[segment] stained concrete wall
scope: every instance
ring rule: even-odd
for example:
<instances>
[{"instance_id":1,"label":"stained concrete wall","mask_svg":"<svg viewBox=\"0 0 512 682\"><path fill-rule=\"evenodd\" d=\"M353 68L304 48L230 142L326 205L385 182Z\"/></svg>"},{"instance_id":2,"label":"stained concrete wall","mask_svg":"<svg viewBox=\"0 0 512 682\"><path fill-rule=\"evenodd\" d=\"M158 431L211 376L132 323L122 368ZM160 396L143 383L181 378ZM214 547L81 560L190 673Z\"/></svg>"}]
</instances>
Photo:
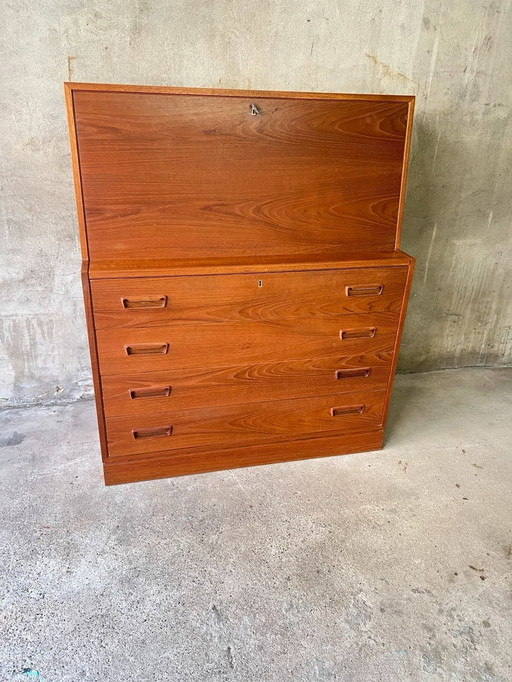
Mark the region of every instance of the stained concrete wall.
<instances>
[{"instance_id":1,"label":"stained concrete wall","mask_svg":"<svg viewBox=\"0 0 512 682\"><path fill-rule=\"evenodd\" d=\"M45 401L75 398L92 392L79 278L79 255L62 88L63 80L211 87L417 94L417 105L402 246L419 259L399 367L405 371L512 362L510 282L512 278L511 206L511 142L512 10L510 0L271 0L152 0L26 0L2 4L0 20L7 38L2 59L2 177L1 186L2 225L0 323L0 396L3 403Z\"/></svg>"}]
</instances>

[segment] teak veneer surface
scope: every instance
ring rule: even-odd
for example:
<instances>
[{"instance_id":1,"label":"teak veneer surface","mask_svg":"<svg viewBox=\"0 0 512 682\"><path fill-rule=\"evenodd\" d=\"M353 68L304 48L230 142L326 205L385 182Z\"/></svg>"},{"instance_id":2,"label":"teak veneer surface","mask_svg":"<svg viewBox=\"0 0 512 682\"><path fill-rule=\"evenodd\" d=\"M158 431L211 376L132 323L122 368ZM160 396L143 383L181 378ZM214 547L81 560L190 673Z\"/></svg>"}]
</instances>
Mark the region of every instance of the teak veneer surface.
<instances>
[{"instance_id":1,"label":"teak veneer surface","mask_svg":"<svg viewBox=\"0 0 512 682\"><path fill-rule=\"evenodd\" d=\"M285 440L320 434L342 433L352 430L363 430L381 425L385 398L385 392L359 392L341 396L335 395L234 405L168 411L148 415L107 418L107 435L111 457L161 451L170 448L177 450L188 447L214 446L228 442L232 446ZM143 429L168 429L168 435L134 438L133 433ZM332 415L331 410L347 411L347 414Z\"/></svg>"},{"instance_id":2,"label":"teak veneer surface","mask_svg":"<svg viewBox=\"0 0 512 682\"><path fill-rule=\"evenodd\" d=\"M291 395L298 397L309 397L333 394L341 396L359 390L386 391L391 369L392 349L384 351L353 356L334 355L323 357L240 364L232 366L190 369L185 374L182 369L165 370L118 375L107 375L102 378L104 407L106 417L121 416L139 416L178 409L199 408L209 405L235 405L286 399Z\"/></svg>"},{"instance_id":3,"label":"teak veneer surface","mask_svg":"<svg viewBox=\"0 0 512 682\"><path fill-rule=\"evenodd\" d=\"M259 258L245 256L226 258L185 258L180 260L159 258L149 259L144 258L111 260L96 260L89 264L89 275L91 279L113 279L139 277L154 277L192 275L235 274L273 272L283 272L339 269L340 267L364 269L382 266L386 267L409 266L412 257L398 250L391 252L357 252L345 250L338 252L334 251L328 254L310 253L290 256L281 254Z\"/></svg>"},{"instance_id":4,"label":"teak veneer surface","mask_svg":"<svg viewBox=\"0 0 512 682\"><path fill-rule=\"evenodd\" d=\"M191 322L196 323L236 321L273 321L277 323L289 319L301 319L331 317L352 313L375 312L400 312L407 273L407 267L394 268L376 268L275 273L232 274L197 277L138 278L109 280L95 280L91 283L96 329L112 329L116 327L160 326L166 324ZM376 297L374 287L379 287L382 291Z\"/></svg>"},{"instance_id":5,"label":"teak veneer surface","mask_svg":"<svg viewBox=\"0 0 512 682\"><path fill-rule=\"evenodd\" d=\"M91 84L65 84L83 263L82 272L105 480L109 484L380 448L414 263L399 247L414 98L405 96L210 90Z\"/></svg>"},{"instance_id":6,"label":"teak veneer surface","mask_svg":"<svg viewBox=\"0 0 512 682\"><path fill-rule=\"evenodd\" d=\"M105 483L109 485L167 477L184 475L296 460L377 450L382 447L383 437L383 429L331 435L326 435L266 443L260 443L239 447L232 446L208 447L207 455L199 448L181 449L164 453L145 453L140 456L129 456L122 458L110 458L104 462Z\"/></svg>"},{"instance_id":7,"label":"teak veneer surface","mask_svg":"<svg viewBox=\"0 0 512 682\"><path fill-rule=\"evenodd\" d=\"M75 119L80 157L80 168L91 259L129 257L139 253L158 258L164 250L176 258L208 255L219 257L251 253L260 255L297 254L312 251L327 253L341 243L353 247L393 251L395 245L409 103L396 101L314 100L238 98L161 95L78 91L74 93ZM252 115L251 106L257 107L258 115Z\"/></svg>"}]
</instances>

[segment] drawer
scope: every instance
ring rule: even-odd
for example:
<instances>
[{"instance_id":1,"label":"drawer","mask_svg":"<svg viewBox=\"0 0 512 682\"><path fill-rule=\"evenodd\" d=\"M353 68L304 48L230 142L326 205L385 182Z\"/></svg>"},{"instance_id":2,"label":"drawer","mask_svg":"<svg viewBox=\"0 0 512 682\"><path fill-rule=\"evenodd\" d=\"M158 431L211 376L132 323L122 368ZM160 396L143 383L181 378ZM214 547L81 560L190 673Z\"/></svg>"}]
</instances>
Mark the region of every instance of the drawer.
<instances>
[{"instance_id":1,"label":"drawer","mask_svg":"<svg viewBox=\"0 0 512 682\"><path fill-rule=\"evenodd\" d=\"M401 308L407 272L407 267L377 267L373 268L278 273L188 276L157 278L134 278L91 281L95 325L97 329L161 326L171 323L216 323L248 321L279 321L285 318L330 318L349 313L372 312L397 313Z\"/></svg>"},{"instance_id":2,"label":"drawer","mask_svg":"<svg viewBox=\"0 0 512 682\"><path fill-rule=\"evenodd\" d=\"M210 446L227 444L231 447L302 438L310 436L341 434L345 432L378 428L382 422L385 396L383 392L360 392L318 397L182 410L174 410L137 416L111 417L106 420L109 457L148 454L169 450L178 450L182 448Z\"/></svg>"},{"instance_id":3,"label":"drawer","mask_svg":"<svg viewBox=\"0 0 512 682\"><path fill-rule=\"evenodd\" d=\"M103 376L102 382L104 411L107 417L116 416L138 415L170 410L277 400L293 397L321 396L333 393L340 395L351 391L364 390L368 391L385 390L389 379L391 354L384 359L375 354L369 354L363 359L380 364L358 363L358 356L339 358L335 356L313 359L305 359L211 368L190 368L185 371L172 369L167 371L147 372L117 376Z\"/></svg>"},{"instance_id":4,"label":"drawer","mask_svg":"<svg viewBox=\"0 0 512 682\"><path fill-rule=\"evenodd\" d=\"M97 331L97 341L100 370L103 375L110 375L176 369L232 366L241 363L249 365L295 359L352 355L371 352L390 351L394 345L398 322L395 314L345 315L341 318L287 320L256 324L248 322L209 324L187 324L163 326L156 328L122 328Z\"/></svg>"}]
</instances>

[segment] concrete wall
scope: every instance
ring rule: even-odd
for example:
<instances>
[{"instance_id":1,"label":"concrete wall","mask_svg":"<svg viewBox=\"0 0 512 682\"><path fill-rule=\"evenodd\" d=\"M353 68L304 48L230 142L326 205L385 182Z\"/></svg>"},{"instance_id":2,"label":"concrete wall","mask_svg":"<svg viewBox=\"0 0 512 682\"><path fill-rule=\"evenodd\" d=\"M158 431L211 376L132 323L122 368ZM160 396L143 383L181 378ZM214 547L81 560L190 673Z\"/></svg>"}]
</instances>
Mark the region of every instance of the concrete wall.
<instances>
[{"instance_id":1,"label":"concrete wall","mask_svg":"<svg viewBox=\"0 0 512 682\"><path fill-rule=\"evenodd\" d=\"M417 94L417 109L402 246L419 259L400 363L402 371L413 371L478 364L512 363L510 282L512 278L511 208L511 138L512 12L510 0L259 0L42 0L2 3L0 21L8 38L2 59L2 161L1 200L0 397L8 403L77 398L92 391L79 278L79 255L62 88L63 80L191 86Z\"/></svg>"}]
</instances>

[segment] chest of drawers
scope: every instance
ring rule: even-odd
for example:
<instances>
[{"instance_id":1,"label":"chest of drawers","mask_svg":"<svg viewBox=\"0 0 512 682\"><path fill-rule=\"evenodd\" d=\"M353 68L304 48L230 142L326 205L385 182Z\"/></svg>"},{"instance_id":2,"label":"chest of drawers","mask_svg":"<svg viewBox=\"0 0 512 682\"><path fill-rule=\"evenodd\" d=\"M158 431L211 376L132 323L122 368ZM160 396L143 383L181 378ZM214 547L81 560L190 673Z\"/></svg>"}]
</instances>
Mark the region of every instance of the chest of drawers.
<instances>
[{"instance_id":1,"label":"chest of drawers","mask_svg":"<svg viewBox=\"0 0 512 682\"><path fill-rule=\"evenodd\" d=\"M380 448L414 261L398 249L413 105L413 97L199 90L88 84L65 84L83 261L82 273L105 479L108 484Z\"/></svg>"}]
</instances>

